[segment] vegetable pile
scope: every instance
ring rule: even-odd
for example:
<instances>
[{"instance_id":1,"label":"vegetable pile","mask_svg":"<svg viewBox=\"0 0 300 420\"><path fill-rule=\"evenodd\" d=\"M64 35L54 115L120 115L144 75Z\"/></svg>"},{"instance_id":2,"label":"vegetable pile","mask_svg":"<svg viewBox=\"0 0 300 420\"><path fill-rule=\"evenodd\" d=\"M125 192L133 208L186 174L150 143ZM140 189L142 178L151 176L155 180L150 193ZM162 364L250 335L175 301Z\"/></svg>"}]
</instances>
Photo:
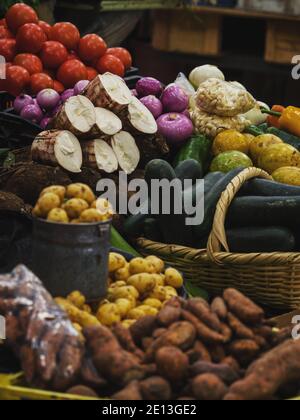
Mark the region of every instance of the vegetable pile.
<instances>
[{"instance_id":1,"label":"vegetable pile","mask_svg":"<svg viewBox=\"0 0 300 420\"><path fill-rule=\"evenodd\" d=\"M156 316L144 316L127 328L116 322L110 329L102 325L91 323L79 333L68 319L65 312L56 304L37 278L23 266L19 266L10 275L0 276L0 310L7 320L7 343L19 358L28 384L42 388L95 397L109 397L116 400L243 400L278 399L294 396L299 390L300 369L299 358L299 341L290 340L291 331L274 329L271 322L266 321L264 311L250 300L234 289L225 290L223 297L217 297L210 304L199 298L186 300L176 297L166 303ZM84 320L88 319L88 308L79 294L71 294L72 308L80 305L86 309ZM40 317L41 313L48 315Z\"/></svg>"},{"instance_id":2,"label":"vegetable pile","mask_svg":"<svg viewBox=\"0 0 300 420\"><path fill-rule=\"evenodd\" d=\"M4 57L7 62L6 66L7 78L0 81L0 90L6 91L15 96L25 93L36 95L44 89L53 89L61 95L66 89L73 89L77 82L84 80L91 81L98 75L109 71L122 77L132 64L131 54L125 48L108 48L104 40L96 34L88 34L81 37L78 28L70 22L57 23L52 26L39 19L35 11L29 6L22 3L17 3L10 7L0 25L0 55Z\"/></svg>"}]
</instances>

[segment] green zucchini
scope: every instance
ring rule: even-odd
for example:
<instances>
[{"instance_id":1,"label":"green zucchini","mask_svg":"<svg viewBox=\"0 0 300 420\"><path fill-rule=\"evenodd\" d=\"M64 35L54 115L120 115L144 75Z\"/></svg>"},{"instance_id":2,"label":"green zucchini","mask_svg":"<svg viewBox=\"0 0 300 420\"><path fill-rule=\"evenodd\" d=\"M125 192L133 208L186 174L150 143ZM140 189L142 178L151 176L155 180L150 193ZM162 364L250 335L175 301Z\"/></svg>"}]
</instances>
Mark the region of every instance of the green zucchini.
<instances>
[{"instance_id":1,"label":"green zucchini","mask_svg":"<svg viewBox=\"0 0 300 420\"><path fill-rule=\"evenodd\" d=\"M195 239L200 241L202 239L207 238L211 231L217 204L222 194L232 180L240 173L245 169L243 168L236 168L225 175L212 187L205 197L204 222L200 225L194 227L194 231Z\"/></svg>"},{"instance_id":2,"label":"green zucchini","mask_svg":"<svg viewBox=\"0 0 300 420\"><path fill-rule=\"evenodd\" d=\"M176 158L174 163L174 167L176 167L182 162L186 160L193 159L197 161L201 164L205 173L208 169L210 164L211 157L212 141L207 137L203 135L198 135L192 137L182 148L178 154Z\"/></svg>"},{"instance_id":3,"label":"green zucchini","mask_svg":"<svg viewBox=\"0 0 300 420\"><path fill-rule=\"evenodd\" d=\"M258 126L258 127L263 133L267 133L267 131L269 127L267 123L264 123Z\"/></svg>"},{"instance_id":4,"label":"green zucchini","mask_svg":"<svg viewBox=\"0 0 300 420\"><path fill-rule=\"evenodd\" d=\"M192 180L193 184L204 177L202 165L198 161L193 159L189 159L182 162L176 167L175 172L177 178L184 182L184 180Z\"/></svg>"},{"instance_id":5,"label":"green zucchini","mask_svg":"<svg viewBox=\"0 0 300 420\"><path fill-rule=\"evenodd\" d=\"M276 227L272 226L270 227L246 227L227 230L226 232L228 245L231 252L236 253L255 253L288 252L294 251L296 243L294 235L290 229L283 227Z\"/></svg>"},{"instance_id":6,"label":"green zucchini","mask_svg":"<svg viewBox=\"0 0 300 420\"><path fill-rule=\"evenodd\" d=\"M244 185L240 191L240 195L265 196L269 197L276 196L288 197L293 196L300 196L300 187L296 186L288 185L268 180L256 178L249 181Z\"/></svg>"},{"instance_id":7,"label":"green zucchini","mask_svg":"<svg viewBox=\"0 0 300 420\"><path fill-rule=\"evenodd\" d=\"M300 138L294 135L288 133L275 127L270 127L267 131L268 134L272 134L278 137L282 140L284 141L284 143L291 145L299 151L300 151Z\"/></svg>"},{"instance_id":8,"label":"green zucchini","mask_svg":"<svg viewBox=\"0 0 300 420\"><path fill-rule=\"evenodd\" d=\"M283 196L264 197L254 196L249 196L245 197L239 197L234 200L230 207L227 217L228 226L232 227L235 226L292 226L298 223L300 211L300 196L289 197Z\"/></svg>"}]
</instances>

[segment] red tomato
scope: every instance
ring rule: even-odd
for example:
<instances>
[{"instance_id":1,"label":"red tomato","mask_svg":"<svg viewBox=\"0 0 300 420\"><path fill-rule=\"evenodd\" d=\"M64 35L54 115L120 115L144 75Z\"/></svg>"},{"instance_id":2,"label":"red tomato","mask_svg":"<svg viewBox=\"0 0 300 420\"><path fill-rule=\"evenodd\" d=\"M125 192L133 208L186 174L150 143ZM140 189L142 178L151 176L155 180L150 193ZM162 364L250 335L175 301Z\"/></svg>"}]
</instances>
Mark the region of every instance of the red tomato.
<instances>
[{"instance_id":1,"label":"red tomato","mask_svg":"<svg viewBox=\"0 0 300 420\"><path fill-rule=\"evenodd\" d=\"M62 94L65 90L65 88L62 83L56 80L54 80L54 82L53 89L59 93L60 94Z\"/></svg>"},{"instance_id":2,"label":"red tomato","mask_svg":"<svg viewBox=\"0 0 300 420\"><path fill-rule=\"evenodd\" d=\"M54 80L56 76L56 74L54 70L50 69L45 69L44 68L43 73L49 76Z\"/></svg>"},{"instance_id":3,"label":"red tomato","mask_svg":"<svg viewBox=\"0 0 300 420\"><path fill-rule=\"evenodd\" d=\"M132 67L132 57L128 50L127 50L124 48L118 47L120 48L111 48L107 50L107 54L113 55L114 56L120 59L124 65L126 70Z\"/></svg>"},{"instance_id":4,"label":"red tomato","mask_svg":"<svg viewBox=\"0 0 300 420\"><path fill-rule=\"evenodd\" d=\"M42 48L40 55L42 61L45 67L51 69L55 69L62 65L65 61L67 61L68 56L68 52L64 45L59 42L55 41L49 41L45 42Z\"/></svg>"},{"instance_id":5,"label":"red tomato","mask_svg":"<svg viewBox=\"0 0 300 420\"><path fill-rule=\"evenodd\" d=\"M0 77L3 77L1 78L0 79L0 91L7 91L6 82L6 76L8 68L10 68L12 65L12 63L6 63L4 69L3 65L0 65Z\"/></svg>"},{"instance_id":6,"label":"red tomato","mask_svg":"<svg viewBox=\"0 0 300 420\"><path fill-rule=\"evenodd\" d=\"M30 54L20 54L16 56L14 60L14 64L20 66L24 68L28 71L30 75L32 75L36 73L41 73L43 70L43 66L41 61L36 55Z\"/></svg>"},{"instance_id":7,"label":"red tomato","mask_svg":"<svg viewBox=\"0 0 300 420\"><path fill-rule=\"evenodd\" d=\"M86 68L84 64L78 60L69 60L64 63L59 69L57 75L57 79L67 88L73 88L78 81L83 80L87 80L87 72Z\"/></svg>"},{"instance_id":8,"label":"red tomato","mask_svg":"<svg viewBox=\"0 0 300 420\"><path fill-rule=\"evenodd\" d=\"M27 5L22 3L17 3L9 8L5 16L7 24L9 28L12 32L16 33L21 26L28 23L38 23L38 18L37 14L34 9Z\"/></svg>"},{"instance_id":9,"label":"red tomato","mask_svg":"<svg viewBox=\"0 0 300 420\"><path fill-rule=\"evenodd\" d=\"M97 64L97 70L102 74L106 72L110 72L114 74L121 76L119 77L124 77L125 73L125 67L124 65L120 59L112 55L107 54L102 57L99 60Z\"/></svg>"},{"instance_id":10,"label":"red tomato","mask_svg":"<svg viewBox=\"0 0 300 420\"><path fill-rule=\"evenodd\" d=\"M4 18L0 20L0 26L4 26L4 27L8 28L7 23L5 18Z\"/></svg>"},{"instance_id":11,"label":"red tomato","mask_svg":"<svg viewBox=\"0 0 300 420\"><path fill-rule=\"evenodd\" d=\"M0 26L0 39L13 39L13 35L9 29L4 26Z\"/></svg>"},{"instance_id":12,"label":"red tomato","mask_svg":"<svg viewBox=\"0 0 300 420\"><path fill-rule=\"evenodd\" d=\"M42 20L39 20L38 24L44 32L49 40L51 36L51 32L52 28L51 25L46 22Z\"/></svg>"},{"instance_id":13,"label":"red tomato","mask_svg":"<svg viewBox=\"0 0 300 420\"><path fill-rule=\"evenodd\" d=\"M16 96L20 95L24 90L29 83L30 81L30 76L27 70L22 67L13 65L8 68L6 74L6 87L8 92L13 95Z\"/></svg>"},{"instance_id":14,"label":"red tomato","mask_svg":"<svg viewBox=\"0 0 300 420\"><path fill-rule=\"evenodd\" d=\"M79 56L84 62L88 62L88 63L99 58L105 54L107 49L107 46L104 40L99 36L95 34L90 34L85 36L80 40L79 45Z\"/></svg>"},{"instance_id":15,"label":"red tomato","mask_svg":"<svg viewBox=\"0 0 300 420\"><path fill-rule=\"evenodd\" d=\"M78 44L80 39L80 35L79 31L76 26L71 23L67 22L61 22L63 23L58 23L53 26L51 32L51 40L57 41L62 43L68 50L76 50Z\"/></svg>"},{"instance_id":16,"label":"red tomato","mask_svg":"<svg viewBox=\"0 0 300 420\"><path fill-rule=\"evenodd\" d=\"M87 73L88 75L87 80L91 81L95 79L97 77L98 73L93 67L86 67Z\"/></svg>"},{"instance_id":17,"label":"red tomato","mask_svg":"<svg viewBox=\"0 0 300 420\"><path fill-rule=\"evenodd\" d=\"M38 73L33 75L32 74L30 81L30 85L32 94L37 94L42 90L49 88L53 89L54 85L53 79L51 77L44 73Z\"/></svg>"},{"instance_id":18,"label":"red tomato","mask_svg":"<svg viewBox=\"0 0 300 420\"><path fill-rule=\"evenodd\" d=\"M20 51L30 53L38 53L41 49L43 45L47 40L46 34L44 32L37 24L24 24L18 31L16 39L17 41L17 46Z\"/></svg>"},{"instance_id":19,"label":"red tomato","mask_svg":"<svg viewBox=\"0 0 300 420\"><path fill-rule=\"evenodd\" d=\"M7 62L13 61L14 58L16 54L16 41L13 39L4 39L0 40L0 55L4 57Z\"/></svg>"}]
</instances>

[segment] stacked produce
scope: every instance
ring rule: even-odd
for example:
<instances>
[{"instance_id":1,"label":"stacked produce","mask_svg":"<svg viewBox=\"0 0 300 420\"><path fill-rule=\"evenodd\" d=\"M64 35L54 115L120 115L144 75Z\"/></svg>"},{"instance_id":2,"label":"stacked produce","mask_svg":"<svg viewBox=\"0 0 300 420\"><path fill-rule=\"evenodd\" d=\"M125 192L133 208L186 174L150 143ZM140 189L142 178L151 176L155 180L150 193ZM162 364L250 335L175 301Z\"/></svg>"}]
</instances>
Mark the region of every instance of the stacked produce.
<instances>
[{"instance_id":1,"label":"stacked produce","mask_svg":"<svg viewBox=\"0 0 300 420\"><path fill-rule=\"evenodd\" d=\"M77 329L81 332L84 327L95 325L104 325L110 327L115 324L121 322L123 327L128 328L132 325L139 319L147 315L156 316L161 308L170 300L178 296L178 292L183 286L183 279L181 274L176 270L172 268L165 269L164 262L157 257L151 256L145 259L141 258L136 258L128 262L121 254L111 253L109 259L109 287L107 297L92 312L92 308L86 304L86 299L80 292L76 291L70 294L66 299L60 298L56 299L57 304L63 308L68 314Z\"/></svg>"},{"instance_id":2,"label":"stacked produce","mask_svg":"<svg viewBox=\"0 0 300 420\"><path fill-rule=\"evenodd\" d=\"M47 22L40 21L35 11L29 6L22 3L17 3L9 8L5 17L1 22L0 55L4 57L6 61L7 79L1 81L0 90L4 90L15 96L25 92L35 95L45 89L53 89L61 94L66 89L72 88L81 80L92 80L99 74L110 72L124 77L125 71L131 67L132 61L130 53L124 48L108 48L104 40L96 34L88 34L81 37L78 28L70 22L57 23L51 27Z\"/></svg>"},{"instance_id":3,"label":"stacked produce","mask_svg":"<svg viewBox=\"0 0 300 420\"><path fill-rule=\"evenodd\" d=\"M7 343L20 359L29 385L93 397L109 397L116 400L248 400L277 399L295 396L299 390L300 369L299 360L299 341L290 340L290 329L281 331L273 328L271 323L267 321L263 310L233 288L225 290L224 295L213 300L210 304L199 298L186 300L176 297L164 305L157 315L142 317L127 329L119 323L113 324L111 329L95 323L83 329L83 335L76 330L67 317L42 286L38 279L24 267L20 266L10 275L0 277L0 310L7 320ZM77 294L70 297L76 304L86 305Z\"/></svg>"}]
</instances>

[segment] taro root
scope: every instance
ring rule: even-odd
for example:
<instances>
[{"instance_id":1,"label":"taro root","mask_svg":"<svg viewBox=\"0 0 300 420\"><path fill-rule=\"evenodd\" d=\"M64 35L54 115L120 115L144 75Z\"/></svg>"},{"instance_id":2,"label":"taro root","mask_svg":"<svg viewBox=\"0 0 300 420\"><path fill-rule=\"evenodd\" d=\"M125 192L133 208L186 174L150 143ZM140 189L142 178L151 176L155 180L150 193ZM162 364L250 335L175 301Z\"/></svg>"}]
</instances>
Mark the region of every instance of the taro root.
<instances>
[{"instance_id":1,"label":"taro root","mask_svg":"<svg viewBox=\"0 0 300 420\"><path fill-rule=\"evenodd\" d=\"M151 136L136 136L136 142L138 147L140 151L141 156L140 167L145 168L148 163L152 160L157 159L162 159L166 157L170 153L170 149L164 137L159 134L156 134Z\"/></svg>"},{"instance_id":2,"label":"taro root","mask_svg":"<svg viewBox=\"0 0 300 420\"><path fill-rule=\"evenodd\" d=\"M232 312L243 322L247 324L256 324L261 323L264 317L264 313L263 309L258 306L252 301L238 291L234 289L228 289L224 291L224 299L231 312Z\"/></svg>"},{"instance_id":3,"label":"taro root","mask_svg":"<svg viewBox=\"0 0 300 420\"><path fill-rule=\"evenodd\" d=\"M134 138L128 132L122 131L112 137L111 141L111 145L114 152L117 158L120 168L127 174L131 174L135 171L138 166L140 159L140 153Z\"/></svg>"},{"instance_id":4,"label":"taro root","mask_svg":"<svg viewBox=\"0 0 300 420\"><path fill-rule=\"evenodd\" d=\"M127 385L124 389L119 392L114 394L114 395L110 398L114 400L135 401L143 400L140 390L139 382L137 381L133 381Z\"/></svg>"},{"instance_id":5,"label":"taro root","mask_svg":"<svg viewBox=\"0 0 300 420\"><path fill-rule=\"evenodd\" d=\"M128 106L120 113L120 117L124 124L124 128L136 135L152 135L157 133L158 127L153 115L139 99L132 97L132 98Z\"/></svg>"},{"instance_id":6,"label":"taro root","mask_svg":"<svg viewBox=\"0 0 300 420\"><path fill-rule=\"evenodd\" d=\"M112 136L116 134L122 130L122 122L119 117L112 112L106 109L97 107L95 110L96 118L96 122L92 129L87 134L87 138L93 139L94 138L98 138L104 136Z\"/></svg>"},{"instance_id":7,"label":"taro root","mask_svg":"<svg viewBox=\"0 0 300 420\"><path fill-rule=\"evenodd\" d=\"M163 378L159 376L154 376L140 382L140 387L144 400L152 400L163 401L170 400L172 396L172 390L170 385L168 381Z\"/></svg>"},{"instance_id":8,"label":"taro root","mask_svg":"<svg viewBox=\"0 0 300 420\"><path fill-rule=\"evenodd\" d=\"M106 173L111 173L116 172L119 166L117 158L112 148L105 140L99 139L95 139L82 143L83 161L84 166L89 167L87 168L97 169Z\"/></svg>"},{"instance_id":9,"label":"taro root","mask_svg":"<svg viewBox=\"0 0 300 420\"><path fill-rule=\"evenodd\" d=\"M208 401L219 401L223 400L224 396L226 395L227 389L225 385L220 379L220 378L215 375L211 374L202 374L193 379L192 386L193 393L197 400Z\"/></svg>"},{"instance_id":10,"label":"taro root","mask_svg":"<svg viewBox=\"0 0 300 420\"><path fill-rule=\"evenodd\" d=\"M40 162L47 165L57 166L58 165L70 172L77 173L81 172L82 160L82 150L78 140L70 131L64 131L55 130L51 131L44 131L37 136L32 145L32 159L37 162Z\"/></svg>"},{"instance_id":11,"label":"taro root","mask_svg":"<svg viewBox=\"0 0 300 420\"><path fill-rule=\"evenodd\" d=\"M80 137L88 133L96 123L96 116L95 109L91 101L87 98L81 95L79 95L70 98L66 101L62 108L59 112L55 117L51 123L51 128L62 130L67 130L76 136Z\"/></svg>"},{"instance_id":12,"label":"taro root","mask_svg":"<svg viewBox=\"0 0 300 420\"><path fill-rule=\"evenodd\" d=\"M248 370L245 378L233 384L226 395L225 400L265 400L272 397L284 386L296 382L300 380L300 360L299 356L300 348L300 341L289 340L264 355L250 366Z\"/></svg>"},{"instance_id":13,"label":"taro root","mask_svg":"<svg viewBox=\"0 0 300 420\"><path fill-rule=\"evenodd\" d=\"M95 78L87 87L84 94L96 107L100 107L111 110L116 113L118 113L128 106L131 101L133 97L131 92L122 78L118 76L114 75L110 73L106 73Z\"/></svg>"},{"instance_id":14,"label":"taro root","mask_svg":"<svg viewBox=\"0 0 300 420\"><path fill-rule=\"evenodd\" d=\"M189 361L188 356L184 353L177 347L167 346L169 347L163 347L158 350L156 354L155 359L157 365L158 371L164 377L172 382L172 383L177 384L184 380L188 375Z\"/></svg>"}]
</instances>

